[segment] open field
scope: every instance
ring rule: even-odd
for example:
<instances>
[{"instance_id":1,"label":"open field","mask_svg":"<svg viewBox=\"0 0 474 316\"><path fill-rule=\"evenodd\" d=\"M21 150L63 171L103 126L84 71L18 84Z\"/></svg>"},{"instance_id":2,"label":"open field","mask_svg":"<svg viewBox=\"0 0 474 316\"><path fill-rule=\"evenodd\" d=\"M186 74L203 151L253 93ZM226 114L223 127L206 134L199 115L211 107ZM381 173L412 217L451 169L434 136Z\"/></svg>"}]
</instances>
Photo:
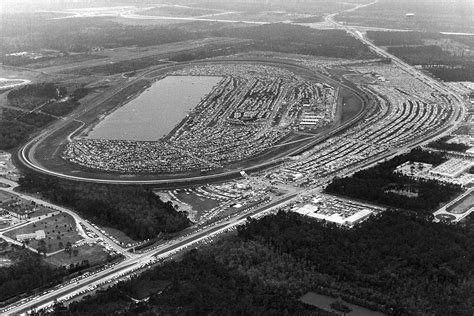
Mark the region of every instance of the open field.
<instances>
[{"instance_id":1,"label":"open field","mask_svg":"<svg viewBox=\"0 0 474 316\"><path fill-rule=\"evenodd\" d=\"M15 198L16 196L13 194L0 190L0 203L6 202L10 200Z\"/></svg>"},{"instance_id":2,"label":"open field","mask_svg":"<svg viewBox=\"0 0 474 316\"><path fill-rule=\"evenodd\" d=\"M44 230L46 237L44 240L46 247L47 253L55 252L64 248L68 243L74 244L77 241L82 239L77 233L74 219L70 215L64 214L59 214L47 218L35 223L7 232L6 235L12 238L16 238L16 235L21 234L28 234L33 233L38 230ZM33 239L29 241L29 246L36 249L40 248L41 241Z\"/></svg>"},{"instance_id":3,"label":"open field","mask_svg":"<svg viewBox=\"0 0 474 316\"><path fill-rule=\"evenodd\" d=\"M446 34L430 32L410 32L368 31L367 36L377 45L383 46L391 53L411 64L416 65L429 72L434 76L444 81L474 81L474 75L472 71L474 67L474 36Z\"/></svg>"},{"instance_id":4,"label":"open field","mask_svg":"<svg viewBox=\"0 0 474 316\"><path fill-rule=\"evenodd\" d=\"M72 248L78 251L77 255L70 255L64 251L53 255L43 259L48 263L54 266L66 266L68 267L72 264L81 264L84 260L88 261L90 265L93 265L105 262L108 256L107 255L103 248L97 245L84 245L77 247Z\"/></svg>"},{"instance_id":5,"label":"open field","mask_svg":"<svg viewBox=\"0 0 474 316\"><path fill-rule=\"evenodd\" d=\"M462 214L468 211L473 207L474 207L474 193L471 192L471 193L464 197L460 200L456 202L452 205L448 207L447 207L446 211L450 213L457 214Z\"/></svg>"},{"instance_id":6,"label":"open field","mask_svg":"<svg viewBox=\"0 0 474 316\"><path fill-rule=\"evenodd\" d=\"M408 0L379 0L378 2L364 8L358 10L344 13L336 17L338 20L351 25L355 25L377 27L388 29L416 30L454 32L474 32L474 24L472 23L473 7L471 1L461 1L451 2L451 5L447 5L441 0L420 0L416 1ZM407 17L406 13L413 13L414 16Z\"/></svg>"}]
</instances>

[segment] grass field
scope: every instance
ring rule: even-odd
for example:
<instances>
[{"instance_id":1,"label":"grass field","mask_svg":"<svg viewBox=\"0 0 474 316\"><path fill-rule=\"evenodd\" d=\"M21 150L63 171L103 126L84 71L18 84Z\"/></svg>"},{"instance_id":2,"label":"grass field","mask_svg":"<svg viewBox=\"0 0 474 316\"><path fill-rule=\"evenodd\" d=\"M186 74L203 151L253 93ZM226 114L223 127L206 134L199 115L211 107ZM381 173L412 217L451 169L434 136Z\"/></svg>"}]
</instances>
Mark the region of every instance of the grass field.
<instances>
[{"instance_id":1,"label":"grass field","mask_svg":"<svg viewBox=\"0 0 474 316\"><path fill-rule=\"evenodd\" d=\"M101 246L95 245L90 246L88 245L84 245L73 249L79 250L77 256L71 255L65 252L61 252L53 255L44 259L49 264L59 267L60 266L68 266L71 264L75 264L80 263L84 260L88 260L91 265L98 264L104 262L107 258L107 254Z\"/></svg>"},{"instance_id":2,"label":"grass field","mask_svg":"<svg viewBox=\"0 0 474 316\"><path fill-rule=\"evenodd\" d=\"M3 191L0 190L0 202L5 202L11 200L11 199L16 197L16 196L7 192Z\"/></svg>"},{"instance_id":3,"label":"grass field","mask_svg":"<svg viewBox=\"0 0 474 316\"><path fill-rule=\"evenodd\" d=\"M29 217L32 218L33 218L45 215L56 211L54 210L43 206L39 206L35 211L29 214Z\"/></svg>"},{"instance_id":4,"label":"grass field","mask_svg":"<svg viewBox=\"0 0 474 316\"><path fill-rule=\"evenodd\" d=\"M51 253L63 249L68 242L72 244L83 238L76 233L76 225L74 220L69 214L60 214L42 220L38 222L10 231L6 235L14 239L19 234L24 234L33 233L38 230L44 230L46 235L45 241L46 245L47 253ZM40 245L40 241L36 240L30 240L28 245L33 248L38 249Z\"/></svg>"},{"instance_id":5,"label":"grass field","mask_svg":"<svg viewBox=\"0 0 474 316\"><path fill-rule=\"evenodd\" d=\"M177 198L181 201L188 204L194 209L200 213L208 211L215 207L219 206L219 201L205 197L196 195L195 193L188 193L184 191L179 191L176 195Z\"/></svg>"},{"instance_id":6,"label":"grass field","mask_svg":"<svg viewBox=\"0 0 474 316\"><path fill-rule=\"evenodd\" d=\"M198 195L194 192L186 192L180 189L176 195L180 202L186 203L189 207L185 205L177 210L183 210L187 211L189 215L188 217L194 222L199 222L205 214L206 214L212 209L218 206L220 203L219 201L202 196Z\"/></svg>"},{"instance_id":7,"label":"grass field","mask_svg":"<svg viewBox=\"0 0 474 316\"><path fill-rule=\"evenodd\" d=\"M471 192L471 193L455 203L451 206L447 208L447 211L454 214L461 214L467 212L470 208L474 206L474 193Z\"/></svg>"}]
</instances>

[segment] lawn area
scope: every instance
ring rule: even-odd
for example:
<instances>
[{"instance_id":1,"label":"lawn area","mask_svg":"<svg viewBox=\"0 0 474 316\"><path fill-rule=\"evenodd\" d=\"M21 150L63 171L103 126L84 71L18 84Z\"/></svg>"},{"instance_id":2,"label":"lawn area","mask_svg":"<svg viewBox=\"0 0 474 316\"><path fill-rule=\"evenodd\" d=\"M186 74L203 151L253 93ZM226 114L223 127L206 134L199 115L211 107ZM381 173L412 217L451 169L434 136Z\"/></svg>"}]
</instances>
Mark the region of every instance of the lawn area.
<instances>
[{"instance_id":1,"label":"lawn area","mask_svg":"<svg viewBox=\"0 0 474 316\"><path fill-rule=\"evenodd\" d=\"M51 253L64 248L68 242L72 244L83 238L76 232L76 225L74 219L68 214L61 213L47 218L35 223L10 231L6 235L14 239L19 234L24 234L33 233L38 230L44 230L46 235L45 241L46 245L47 253ZM38 249L40 245L40 241L36 240L29 240L29 246Z\"/></svg>"},{"instance_id":2,"label":"lawn area","mask_svg":"<svg viewBox=\"0 0 474 316\"><path fill-rule=\"evenodd\" d=\"M179 200L193 206L191 207L199 212L203 212L208 211L215 207L219 206L219 201L202 196L200 196L194 193L189 193L189 194L183 191L178 193L177 192L176 196Z\"/></svg>"},{"instance_id":3,"label":"lawn area","mask_svg":"<svg viewBox=\"0 0 474 316\"><path fill-rule=\"evenodd\" d=\"M185 203L191 207L191 209L182 208L177 210L184 210L188 212L190 219L194 222L198 222L202 217L204 215L212 209L219 206L220 202L217 200L211 199L204 196L199 195L194 192L188 192L181 190L176 193L176 198L178 198L180 202ZM172 202L177 202L173 200Z\"/></svg>"},{"instance_id":4,"label":"lawn area","mask_svg":"<svg viewBox=\"0 0 474 316\"><path fill-rule=\"evenodd\" d=\"M10 193L0 190L0 202L5 202L11 200L11 199L16 197L16 196Z\"/></svg>"},{"instance_id":5,"label":"lawn area","mask_svg":"<svg viewBox=\"0 0 474 316\"><path fill-rule=\"evenodd\" d=\"M470 208L474 206L474 192L471 192L471 193L467 195L449 207L447 209L448 212L455 214L461 214L467 212Z\"/></svg>"},{"instance_id":6,"label":"lawn area","mask_svg":"<svg viewBox=\"0 0 474 316\"><path fill-rule=\"evenodd\" d=\"M29 214L29 218L33 218L45 215L56 211L47 207L42 206L38 206L36 210L33 212Z\"/></svg>"},{"instance_id":7,"label":"lawn area","mask_svg":"<svg viewBox=\"0 0 474 316\"><path fill-rule=\"evenodd\" d=\"M64 251L53 255L44 259L48 263L57 267L62 266L68 266L71 264L80 264L84 260L88 260L91 266L97 264L104 262L107 258L107 254L101 246L95 245L90 246L88 245L84 245L73 249L78 250L77 257L73 254L70 255Z\"/></svg>"}]
</instances>

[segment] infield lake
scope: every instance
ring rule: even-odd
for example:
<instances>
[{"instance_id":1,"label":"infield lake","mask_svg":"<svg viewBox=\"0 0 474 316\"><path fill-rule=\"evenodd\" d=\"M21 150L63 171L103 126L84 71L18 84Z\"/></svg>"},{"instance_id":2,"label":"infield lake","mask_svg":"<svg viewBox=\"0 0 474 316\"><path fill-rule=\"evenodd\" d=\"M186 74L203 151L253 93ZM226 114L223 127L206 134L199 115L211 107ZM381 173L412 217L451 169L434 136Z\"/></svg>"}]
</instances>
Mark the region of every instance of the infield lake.
<instances>
[{"instance_id":1,"label":"infield lake","mask_svg":"<svg viewBox=\"0 0 474 316\"><path fill-rule=\"evenodd\" d=\"M87 138L94 139L122 140L143 141L155 141L165 136L172 131L175 126L179 124L192 109L200 102L202 98L211 92L214 86L218 84L222 78L209 76L168 76L163 79L156 82L149 88L132 100L116 110L99 122L89 133Z\"/></svg>"}]
</instances>

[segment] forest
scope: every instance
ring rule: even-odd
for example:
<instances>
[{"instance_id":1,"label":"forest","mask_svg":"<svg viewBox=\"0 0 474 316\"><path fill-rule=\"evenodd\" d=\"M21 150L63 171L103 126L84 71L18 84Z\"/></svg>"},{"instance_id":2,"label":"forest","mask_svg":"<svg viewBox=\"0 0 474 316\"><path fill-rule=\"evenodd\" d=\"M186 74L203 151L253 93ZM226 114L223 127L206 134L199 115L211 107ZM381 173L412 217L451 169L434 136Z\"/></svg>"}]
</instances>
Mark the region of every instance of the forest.
<instances>
[{"instance_id":1,"label":"forest","mask_svg":"<svg viewBox=\"0 0 474 316\"><path fill-rule=\"evenodd\" d=\"M19 122L14 122L2 120L0 118L0 150L5 150L13 148L17 146L21 143L25 141L28 135L33 131L33 127Z\"/></svg>"},{"instance_id":2,"label":"forest","mask_svg":"<svg viewBox=\"0 0 474 316\"><path fill-rule=\"evenodd\" d=\"M0 267L0 304L4 305L9 299L38 288L43 288L52 286L61 282L63 277L67 275L67 270L63 268L53 268L43 262L42 257L37 254L27 250L16 249L9 256L16 263L9 267Z\"/></svg>"},{"instance_id":3,"label":"forest","mask_svg":"<svg viewBox=\"0 0 474 316\"><path fill-rule=\"evenodd\" d=\"M22 14L22 20L18 22L18 15L4 15L0 21L0 26L4 39L1 50L6 54L21 51L37 51L43 49L47 49L68 52L88 52L95 47L112 48L137 45L142 47L194 39L199 35L192 32L188 32L180 28L171 26L143 26L125 25L104 19L91 18L56 20L44 17L39 14ZM30 25L35 25L34 29Z\"/></svg>"},{"instance_id":4,"label":"forest","mask_svg":"<svg viewBox=\"0 0 474 316\"><path fill-rule=\"evenodd\" d=\"M347 58L372 58L376 57L366 46L341 30L317 30L306 27L279 23L259 26L237 26L213 29L209 26L201 26L192 32L197 38L216 37L231 37L249 41L237 41L233 44L217 44L175 53L168 53L127 61L118 62L111 64L75 70L75 74L87 75L93 73L99 73L108 75L133 71L161 64L167 59L178 62L182 62L231 55L251 51L269 51L320 56Z\"/></svg>"},{"instance_id":5,"label":"forest","mask_svg":"<svg viewBox=\"0 0 474 316\"><path fill-rule=\"evenodd\" d=\"M474 81L474 41L472 36L455 35L432 32L400 32L378 31L368 31L366 35L378 45L387 46L389 52L403 59L407 62L413 65L421 65L423 69L440 79L446 81Z\"/></svg>"},{"instance_id":6,"label":"forest","mask_svg":"<svg viewBox=\"0 0 474 316\"><path fill-rule=\"evenodd\" d=\"M180 260L167 262L129 281L121 283L95 296L88 296L83 301L70 304L67 308L59 305L53 315L103 315L107 314L146 315L228 315L335 315L301 303L298 299L309 291L327 295L391 315L472 315L474 303L473 271L474 255L474 220L471 216L463 226L458 226L433 223L430 217L413 213L394 211L386 211L351 229L342 229L332 224L318 221L293 213L280 212L255 220L249 219L245 225L239 227L237 233L222 238L211 245L190 251ZM131 298L140 299L149 297L148 302L134 303Z\"/></svg>"},{"instance_id":7,"label":"forest","mask_svg":"<svg viewBox=\"0 0 474 316\"><path fill-rule=\"evenodd\" d=\"M399 156L370 168L356 172L351 176L343 178L336 178L324 189L329 193L351 197L398 208L424 213L429 213L438 208L441 203L446 202L462 192L462 188L458 185L447 184L432 180L419 181L393 172L396 167L408 161L427 163L437 165L445 161L442 154L436 153L430 153L419 148L415 148L409 153ZM397 194L388 189L395 185L408 188L417 191L417 196L413 197L408 197L402 194Z\"/></svg>"},{"instance_id":8,"label":"forest","mask_svg":"<svg viewBox=\"0 0 474 316\"><path fill-rule=\"evenodd\" d=\"M405 32L383 31L371 31L367 31L367 35L370 39L374 41L376 45L387 46L396 46L419 45L423 45L426 40L450 40L461 43L470 47L474 48L474 40L472 36L454 35L444 34L437 32L421 32L417 31Z\"/></svg>"},{"instance_id":9,"label":"forest","mask_svg":"<svg viewBox=\"0 0 474 316\"><path fill-rule=\"evenodd\" d=\"M55 98L59 98L67 94L67 89L64 87L59 87L52 83L41 83L37 84L29 84L13 90L8 93L7 98L11 106L16 106L17 102L19 104L24 103L23 100L25 98L32 98L32 97L40 99L44 101Z\"/></svg>"},{"instance_id":10,"label":"forest","mask_svg":"<svg viewBox=\"0 0 474 316\"><path fill-rule=\"evenodd\" d=\"M19 17L6 15L0 22L4 39L2 50L3 54L21 51L36 51L42 49L48 49L66 52L89 52L95 47L112 48L130 46L143 47L215 36L252 39L256 41L256 49L262 49L314 55L321 55L334 57L357 58L372 56L371 52L365 45L348 35L343 30L315 30L308 27L279 23L259 26L243 26L239 24L225 26L213 23L189 23L176 25L150 26L125 25L102 19L77 19L57 20L41 19L33 15L24 15L21 23L12 20ZM8 64L12 57L5 56L3 62ZM33 31L30 26L32 22L37 26ZM71 28L76 31L71 33Z\"/></svg>"},{"instance_id":11,"label":"forest","mask_svg":"<svg viewBox=\"0 0 474 316\"><path fill-rule=\"evenodd\" d=\"M57 85L53 83L40 83L36 84L30 84L10 91L7 95L8 106L15 107L19 109L6 108L2 110L0 118L0 150L7 150L18 146L26 140L30 134L37 130L54 121L58 117L66 115L73 111L80 104L79 100L87 95L91 90L81 87L74 89L69 95L66 87ZM67 100L58 100L67 96ZM28 110L23 112L21 109Z\"/></svg>"},{"instance_id":12,"label":"forest","mask_svg":"<svg viewBox=\"0 0 474 316\"><path fill-rule=\"evenodd\" d=\"M101 226L111 227L120 230L133 239L140 240L156 238L160 234L175 233L187 227L190 223L185 212L177 212L171 203L163 203L151 190L141 186L124 186L76 182L33 173L27 173L19 181L20 189L26 192L38 192L45 198L55 203L73 208L86 218Z\"/></svg>"},{"instance_id":13,"label":"forest","mask_svg":"<svg viewBox=\"0 0 474 316\"><path fill-rule=\"evenodd\" d=\"M340 58L357 59L376 58L377 56L369 50L366 45L349 35L344 30L316 30L308 27L279 23L273 24L257 26L228 28L213 32L213 35L246 39L250 39L254 41L253 50L272 51L276 52Z\"/></svg>"}]
</instances>

